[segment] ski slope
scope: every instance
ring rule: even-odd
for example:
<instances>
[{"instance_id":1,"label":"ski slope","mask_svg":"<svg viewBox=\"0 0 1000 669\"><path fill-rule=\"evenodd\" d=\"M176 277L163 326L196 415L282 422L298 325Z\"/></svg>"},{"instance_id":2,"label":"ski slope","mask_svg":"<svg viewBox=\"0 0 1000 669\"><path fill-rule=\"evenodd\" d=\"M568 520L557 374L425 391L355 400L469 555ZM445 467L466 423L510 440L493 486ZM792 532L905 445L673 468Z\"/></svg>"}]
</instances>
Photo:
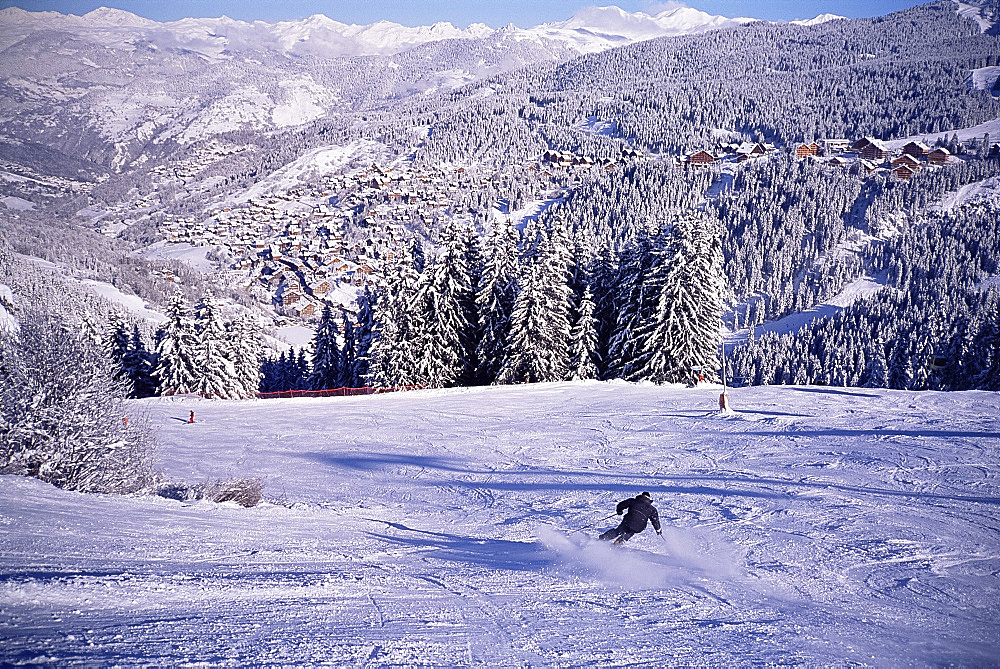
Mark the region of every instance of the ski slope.
<instances>
[{"instance_id":1,"label":"ski slope","mask_svg":"<svg viewBox=\"0 0 1000 669\"><path fill-rule=\"evenodd\" d=\"M159 465L170 480L191 482L248 475L264 476L270 502L253 508L146 497L91 496L61 491L31 479L0 476L0 664L177 665L331 664L338 666L438 665L519 666L805 665L902 667L936 665L991 666L1000 658L1000 420L996 392L926 393L816 387L776 387L732 390L733 416L717 413L718 389L589 382L402 393L367 397L223 402L183 398L137 401L160 431ZM621 549L591 540L610 525L615 502L649 489L665 525L664 539L647 530Z\"/></svg>"}]
</instances>

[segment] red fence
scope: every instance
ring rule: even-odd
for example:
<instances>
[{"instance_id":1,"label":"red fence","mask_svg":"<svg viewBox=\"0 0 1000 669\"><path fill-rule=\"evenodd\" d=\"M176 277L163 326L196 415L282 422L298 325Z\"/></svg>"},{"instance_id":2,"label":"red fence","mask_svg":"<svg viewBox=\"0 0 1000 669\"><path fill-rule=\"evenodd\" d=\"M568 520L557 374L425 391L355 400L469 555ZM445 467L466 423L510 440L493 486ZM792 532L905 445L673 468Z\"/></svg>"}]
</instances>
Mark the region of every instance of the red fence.
<instances>
[{"instance_id":1,"label":"red fence","mask_svg":"<svg viewBox=\"0 0 1000 669\"><path fill-rule=\"evenodd\" d=\"M333 389L311 390L293 390L263 393L258 393L257 397L261 399L312 397L339 397L354 396L378 394L401 391L415 390L424 388L423 384L386 388L367 387L353 388L344 387Z\"/></svg>"}]
</instances>

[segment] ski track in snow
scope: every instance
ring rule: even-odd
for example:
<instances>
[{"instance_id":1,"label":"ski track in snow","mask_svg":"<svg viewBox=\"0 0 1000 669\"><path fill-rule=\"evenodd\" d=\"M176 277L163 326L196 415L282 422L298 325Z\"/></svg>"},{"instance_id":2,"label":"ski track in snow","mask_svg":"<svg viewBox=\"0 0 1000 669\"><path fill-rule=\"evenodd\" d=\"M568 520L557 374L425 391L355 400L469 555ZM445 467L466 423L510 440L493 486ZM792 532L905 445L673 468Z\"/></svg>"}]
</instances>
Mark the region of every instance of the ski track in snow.
<instances>
[{"instance_id":1,"label":"ski track in snow","mask_svg":"<svg viewBox=\"0 0 1000 669\"><path fill-rule=\"evenodd\" d=\"M331 664L349 666L422 665L844 665L993 665L1000 656L999 427L996 392L922 393L816 387L731 389L732 417L714 411L719 389L588 382L405 393L367 397L223 402L181 398L136 401L160 431L159 465L169 479L190 482L249 475L264 476L270 502L248 510L229 504L76 494L20 477L0 476L0 663L159 665ZM620 549L594 540L618 500L649 489L664 521L663 538L648 530Z\"/></svg>"}]
</instances>

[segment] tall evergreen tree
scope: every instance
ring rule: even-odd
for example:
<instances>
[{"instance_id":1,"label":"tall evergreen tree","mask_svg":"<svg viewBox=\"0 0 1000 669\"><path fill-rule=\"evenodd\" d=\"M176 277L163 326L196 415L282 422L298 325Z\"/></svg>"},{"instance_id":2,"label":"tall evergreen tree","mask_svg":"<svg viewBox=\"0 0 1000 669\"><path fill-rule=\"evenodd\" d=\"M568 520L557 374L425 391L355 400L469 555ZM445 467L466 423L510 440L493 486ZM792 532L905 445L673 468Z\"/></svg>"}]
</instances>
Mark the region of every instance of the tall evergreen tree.
<instances>
[{"instance_id":1,"label":"tall evergreen tree","mask_svg":"<svg viewBox=\"0 0 1000 669\"><path fill-rule=\"evenodd\" d=\"M647 289L656 296L656 307L650 318L641 325L640 347L632 379L647 379L658 383L673 382L695 382L701 372L707 380L718 380L718 346L721 339L724 283L721 272L721 257L718 229L706 219L680 218L667 228L661 238L661 247L653 253L657 259L647 281Z\"/></svg>"},{"instance_id":2,"label":"tall evergreen tree","mask_svg":"<svg viewBox=\"0 0 1000 669\"><path fill-rule=\"evenodd\" d=\"M338 329L331 308L328 304L324 306L318 326L312 342L312 370L308 380L308 387L313 390L332 389L341 387L344 368L342 352L338 340Z\"/></svg>"},{"instance_id":3,"label":"tall evergreen tree","mask_svg":"<svg viewBox=\"0 0 1000 669\"><path fill-rule=\"evenodd\" d=\"M571 328L573 292L570 286L570 255L567 232L564 223L555 221L552 227L538 232L534 259L529 259L522 271L523 284L516 298L512 314L508 351L498 378L499 383L526 383L564 380L569 377Z\"/></svg>"},{"instance_id":4,"label":"tall evergreen tree","mask_svg":"<svg viewBox=\"0 0 1000 669\"><path fill-rule=\"evenodd\" d=\"M127 351L122 364L124 370L132 382L134 397L149 397L155 393L155 383L153 377L153 358L146 348L138 323L134 323Z\"/></svg>"},{"instance_id":5,"label":"tall evergreen tree","mask_svg":"<svg viewBox=\"0 0 1000 669\"><path fill-rule=\"evenodd\" d=\"M414 259L404 247L388 264L385 271L386 283L380 288L374 302L372 336L368 354L370 384L381 387L390 387L415 385L424 382L419 370L420 353L418 337L421 333L425 317L424 306L418 299L422 276L414 268Z\"/></svg>"},{"instance_id":6,"label":"tall evergreen tree","mask_svg":"<svg viewBox=\"0 0 1000 669\"><path fill-rule=\"evenodd\" d=\"M595 307L589 286L586 286L584 292L578 312L578 316L571 335L570 355L571 379L576 380L594 379L598 377L599 371L598 365L599 359L597 321L595 317Z\"/></svg>"},{"instance_id":7,"label":"tall evergreen tree","mask_svg":"<svg viewBox=\"0 0 1000 669\"><path fill-rule=\"evenodd\" d=\"M171 299L167 309L167 319L160 330L157 347L157 363L155 375L159 383L159 395L168 395L192 393L197 390L199 376L196 370L196 357L198 353L198 344L195 336L194 323L190 315L188 308L180 294L175 294Z\"/></svg>"},{"instance_id":8,"label":"tall evergreen tree","mask_svg":"<svg viewBox=\"0 0 1000 669\"><path fill-rule=\"evenodd\" d=\"M196 392L207 398L231 398L237 395L235 384L236 373L234 364L230 357L230 351L225 323L219 310L219 306L214 297L206 295L196 304L195 323L198 347L195 359L195 370L198 376Z\"/></svg>"},{"instance_id":9,"label":"tall evergreen tree","mask_svg":"<svg viewBox=\"0 0 1000 669\"><path fill-rule=\"evenodd\" d=\"M341 353L341 385L352 388L360 386L358 371L357 328L349 313L346 309L342 309L341 314L343 326L343 345Z\"/></svg>"},{"instance_id":10,"label":"tall evergreen tree","mask_svg":"<svg viewBox=\"0 0 1000 669\"><path fill-rule=\"evenodd\" d=\"M518 288L518 252L519 234L508 218L495 223L490 231L486 241L485 261L476 297L476 304L479 315L479 334L477 347L478 373L478 382L488 384L496 381L506 351L512 312Z\"/></svg>"},{"instance_id":11,"label":"tall evergreen tree","mask_svg":"<svg viewBox=\"0 0 1000 669\"><path fill-rule=\"evenodd\" d=\"M441 253L427 268L418 303L423 305L425 317L420 332L420 374L431 387L446 387L471 381L473 371L474 331L468 315L474 311L474 293L467 263L467 249L464 235L458 224L453 222L446 227L441 240Z\"/></svg>"},{"instance_id":12,"label":"tall evergreen tree","mask_svg":"<svg viewBox=\"0 0 1000 669\"><path fill-rule=\"evenodd\" d=\"M260 388L262 378L263 342L259 325L251 316L243 316L234 321L230 329L232 336L230 340L230 357L233 362L235 374L234 379L234 391L236 397L255 398Z\"/></svg>"},{"instance_id":13,"label":"tall evergreen tree","mask_svg":"<svg viewBox=\"0 0 1000 669\"><path fill-rule=\"evenodd\" d=\"M367 288L358 296L358 312L356 318L357 326L356 330L355 363L352 376L355 380L355 385L360 387L369 385L370 378L369 361L373 338L374 318L374 305L375 295Z\"/></svg>"}]
</instances>

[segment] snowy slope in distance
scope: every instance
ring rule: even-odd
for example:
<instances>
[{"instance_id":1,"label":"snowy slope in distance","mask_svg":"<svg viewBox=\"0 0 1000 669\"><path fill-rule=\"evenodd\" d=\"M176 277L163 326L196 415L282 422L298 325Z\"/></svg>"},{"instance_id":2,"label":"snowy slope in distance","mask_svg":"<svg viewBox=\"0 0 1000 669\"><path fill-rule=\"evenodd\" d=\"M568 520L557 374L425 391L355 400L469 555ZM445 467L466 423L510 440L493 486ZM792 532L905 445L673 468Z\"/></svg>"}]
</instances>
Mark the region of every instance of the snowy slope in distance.
<instances>
[{"instance_id":1,"label":"snowy slope in distance","mask_svg":"<svg viewBox=\"0 0 1000 669\"><path fill-rule=\"evenodd\" d=\"M994 392L919 393L832 387L775 387L731 390L733 417L715 412L719 389L585 382L402 393L366 397L225 402L181 398L138 401L160 433L159 465L169 479L194 483L235 476L263 476L273 502L250 509L156 497L81 496L16 476L0 476L0 625L5 631L0 663L99 664L329 664L344 666L820 665L835 666L991 665L1000 652L1000 522L1000 425ZM651 491L664 523L664 538L647 531L619 550L593 541L594 535L614 523L614 503L641 490Z\"/></svg>"}]
</instances>

